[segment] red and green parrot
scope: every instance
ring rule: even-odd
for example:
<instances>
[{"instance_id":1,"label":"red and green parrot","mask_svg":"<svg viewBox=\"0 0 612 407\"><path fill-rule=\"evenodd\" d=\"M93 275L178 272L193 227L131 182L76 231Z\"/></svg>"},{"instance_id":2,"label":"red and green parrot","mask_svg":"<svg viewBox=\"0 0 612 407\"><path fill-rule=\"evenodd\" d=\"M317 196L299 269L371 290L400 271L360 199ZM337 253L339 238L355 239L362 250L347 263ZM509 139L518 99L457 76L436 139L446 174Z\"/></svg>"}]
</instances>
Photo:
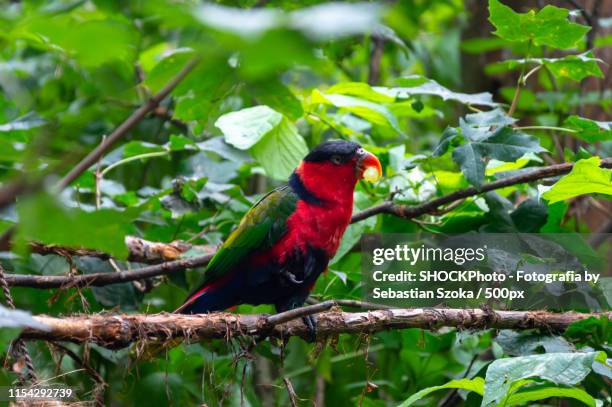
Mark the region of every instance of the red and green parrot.
<instances>
[{"instance_id":1,"label":"red and green parrot","mask_svg":"<svg viewBox=\"0 0 612 407\"><path fill-rule=\"evenodd\" d=\"M305 157L291 175L287 184L271 191L255 204L245 215L238 226L230 235L207 266L201 284L188 297L177 313L192 314L223 310L239 304L273 304L279 313L303 305L320 274L326 269L329 261L335 254L352 215L354 187L361 178L373 181L382 175L381 165L377 157L353 142L343 141L329 141L318 145ZM307 316L304 321L314 337L315 333L315 319Z\"/></svg>"}]
</instances>

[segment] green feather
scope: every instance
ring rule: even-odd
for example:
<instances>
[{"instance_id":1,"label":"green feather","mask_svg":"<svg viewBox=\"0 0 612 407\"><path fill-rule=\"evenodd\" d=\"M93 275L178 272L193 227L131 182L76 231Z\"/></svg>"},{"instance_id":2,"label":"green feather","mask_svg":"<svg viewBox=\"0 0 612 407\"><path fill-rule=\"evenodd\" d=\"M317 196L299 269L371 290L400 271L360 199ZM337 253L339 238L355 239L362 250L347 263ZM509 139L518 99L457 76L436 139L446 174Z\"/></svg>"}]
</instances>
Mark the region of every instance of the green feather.
<instances>
[{"instance_id":1,"label":"green feather","mask_svg":"<svg viewBox=\"0 0 612 407\"><path fill-rule=\"evenodd\" d=\"M263 197L245 214L237 228L232 232L211 260L205 272L204 278L199 287L224 275L248 256L254 252L272 247L287 231L287 219L295 210L298 198L289 186L283 186L272 191Z\"/></svg>"}]
</instances>

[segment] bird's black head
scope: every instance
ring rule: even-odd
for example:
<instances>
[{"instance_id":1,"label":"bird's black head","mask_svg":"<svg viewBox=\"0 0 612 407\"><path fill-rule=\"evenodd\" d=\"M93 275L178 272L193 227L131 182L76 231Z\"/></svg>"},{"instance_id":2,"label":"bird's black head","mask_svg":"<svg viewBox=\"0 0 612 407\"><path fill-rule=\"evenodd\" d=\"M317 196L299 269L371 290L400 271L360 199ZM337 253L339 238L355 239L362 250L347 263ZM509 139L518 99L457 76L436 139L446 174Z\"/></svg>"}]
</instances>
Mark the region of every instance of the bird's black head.
<instances>
[{"instance_id":1,"label":"bird's black head","mask_svg":"<svg viewBox=\"0 0 612 407\"><path fill-rule=\"evenodd\" d=\"M341 140L335 140L322 143L313 148L310 152L304 159L305 162L316 162L331 161L338 164L345 163L351 160L362 147L358 144L353 142Z\"/></svg>"}]
</instances>

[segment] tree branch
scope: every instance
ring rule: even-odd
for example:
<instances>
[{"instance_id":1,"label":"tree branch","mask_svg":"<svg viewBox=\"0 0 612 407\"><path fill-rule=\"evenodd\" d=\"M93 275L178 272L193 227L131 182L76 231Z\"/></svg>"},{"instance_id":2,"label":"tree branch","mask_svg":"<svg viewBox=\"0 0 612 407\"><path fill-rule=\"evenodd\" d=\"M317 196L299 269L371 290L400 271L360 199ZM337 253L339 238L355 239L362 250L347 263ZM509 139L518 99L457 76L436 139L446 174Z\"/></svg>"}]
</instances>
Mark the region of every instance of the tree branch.
<instances>
[{"instance_id":1,"label":"tree branch","mask_svg":"<svg viewBox=\"0 0 612 407\"><path fill-rule=\"evenodd\" d=\"M569 173L573 167L574 163L562 163L539 168L530 172L500 179L482 186L480 190L474 187L469 187L429 201L423 204L412 206L395 204L392 202L387 202L367 209L354 215L351 221L352 223L360 221L372 216L382 213L390 214L407 219L415 218L424 214L431 213L441 206L446 204L494 190L517 184L524 183ZM601 168L612 168L612 158L606 158L601 160Z\"/></svg>"},{"instance_id":2,"label":"tree branch","mask_svg":"<svg viewBox=\"0 0 612 407\"><path fill-rule=\"evenodd\" d=\"M19 286L44 289L49 288L64 288L94 286L102 286L144 279L192 268L204 266L209 262L213 255L208 255L198 256L185 259L172 261L145 267L130 271L123 271L115 273L108 273L104 272L81 275L49 275L45 276L41 275L5 274L7 282L9 286Z\"/></svg>"},{"instance_id":3,"label":"tree branch","mask_svg":"<svg viewBox=\"0 0 612 407\"><path fill-rule=\"evenodd\" d=\"M191 245L190 243L182 241L176 241L168 243L154 242L132 236L126 236L125 241L128 251L128 260L135 262L153 264L176 260L183 254L189 250L194 249L204 254L214 254L216 247L209 245ZM30 250L34 253L44 255L51 254L63 256L86 256L107 259L112 258L109 254L102 252L85 248L72 248L63 246L51 245L46 245L36 242L29 242Z\"/></svg>"},{"instance_id":4,"label":"tree branch","mask_svg":"<svg viewBox=\"0 0 612 407\"><path fill-rule=\"evenodd\" d=\"M180 72L155 95L144 104L136 110L99 145L77 164L57 185L57 190L62 190L89 168L96 163L101 156L118 140L124 136L128 131L145 117L149 113L155 109L164 98L168 96L173 89L185 78L198 63L198 59L194 58L187 62Z\"/></svg>"},{"instance_id":5,"label":"tree branch","mask_svg":"<svg viewBox=\"0 0 612 407\"><path fill-rule=\"evenodd\" d=\"M190 315L170 314L166 313L149 315L143 314L92 315L72 316L60 318L41 315L33 318L48 327L49 331L27 328L23 331L22 338L72 342L76 343L93 342L101 346L112 349L122 348L141 340L166 341L175 338L183 338L192 342L211 339L266 335L281 338L293 336L308 338L311 333L301 320L297 319L271 326L268 314L243 315L219 312L210 314ZM476 309L419 309L393 309L351 313L334 310L318 314L317 323L317 336L321 339L344 333L348 334L371 333L394 329L417 328L436 329L445 326L467 329L526 329L539 328L549 331L562 331L573 322L602 314L556 313L541 311L499 311ZM612 312L607 312L607 316L612 318Z\"/></svg>"}]
</instances>

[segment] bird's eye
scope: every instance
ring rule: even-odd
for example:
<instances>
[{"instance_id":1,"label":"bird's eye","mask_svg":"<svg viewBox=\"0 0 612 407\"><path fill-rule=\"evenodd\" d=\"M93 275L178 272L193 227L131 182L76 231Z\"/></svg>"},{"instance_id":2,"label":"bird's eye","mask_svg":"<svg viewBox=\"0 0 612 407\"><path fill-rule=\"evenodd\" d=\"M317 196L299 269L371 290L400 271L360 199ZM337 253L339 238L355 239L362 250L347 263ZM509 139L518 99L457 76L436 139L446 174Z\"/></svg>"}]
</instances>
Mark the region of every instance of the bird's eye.
<instances>
[{"instance_id":1,"label":"bird's eye","mask_svg":"<svg viewBox=\"0 0 612 407\"><path fill-rule=\"evenodd\" d=\"M363 148L359 148L356 152L356 155L360 157L364 155L365 155L365 150Z\"/></svg>"},{"instance_id":2,"label":"bird's eye","mask_svg":"<svg viewBox=\"0 0 612 407\"><path fill-rule=\"evenodd\" d=\"M330 159L332 163L337 164L335 165L340 165L342 162L342 158L338 155L333 155Z\"/></svg>"}]
</instances>

